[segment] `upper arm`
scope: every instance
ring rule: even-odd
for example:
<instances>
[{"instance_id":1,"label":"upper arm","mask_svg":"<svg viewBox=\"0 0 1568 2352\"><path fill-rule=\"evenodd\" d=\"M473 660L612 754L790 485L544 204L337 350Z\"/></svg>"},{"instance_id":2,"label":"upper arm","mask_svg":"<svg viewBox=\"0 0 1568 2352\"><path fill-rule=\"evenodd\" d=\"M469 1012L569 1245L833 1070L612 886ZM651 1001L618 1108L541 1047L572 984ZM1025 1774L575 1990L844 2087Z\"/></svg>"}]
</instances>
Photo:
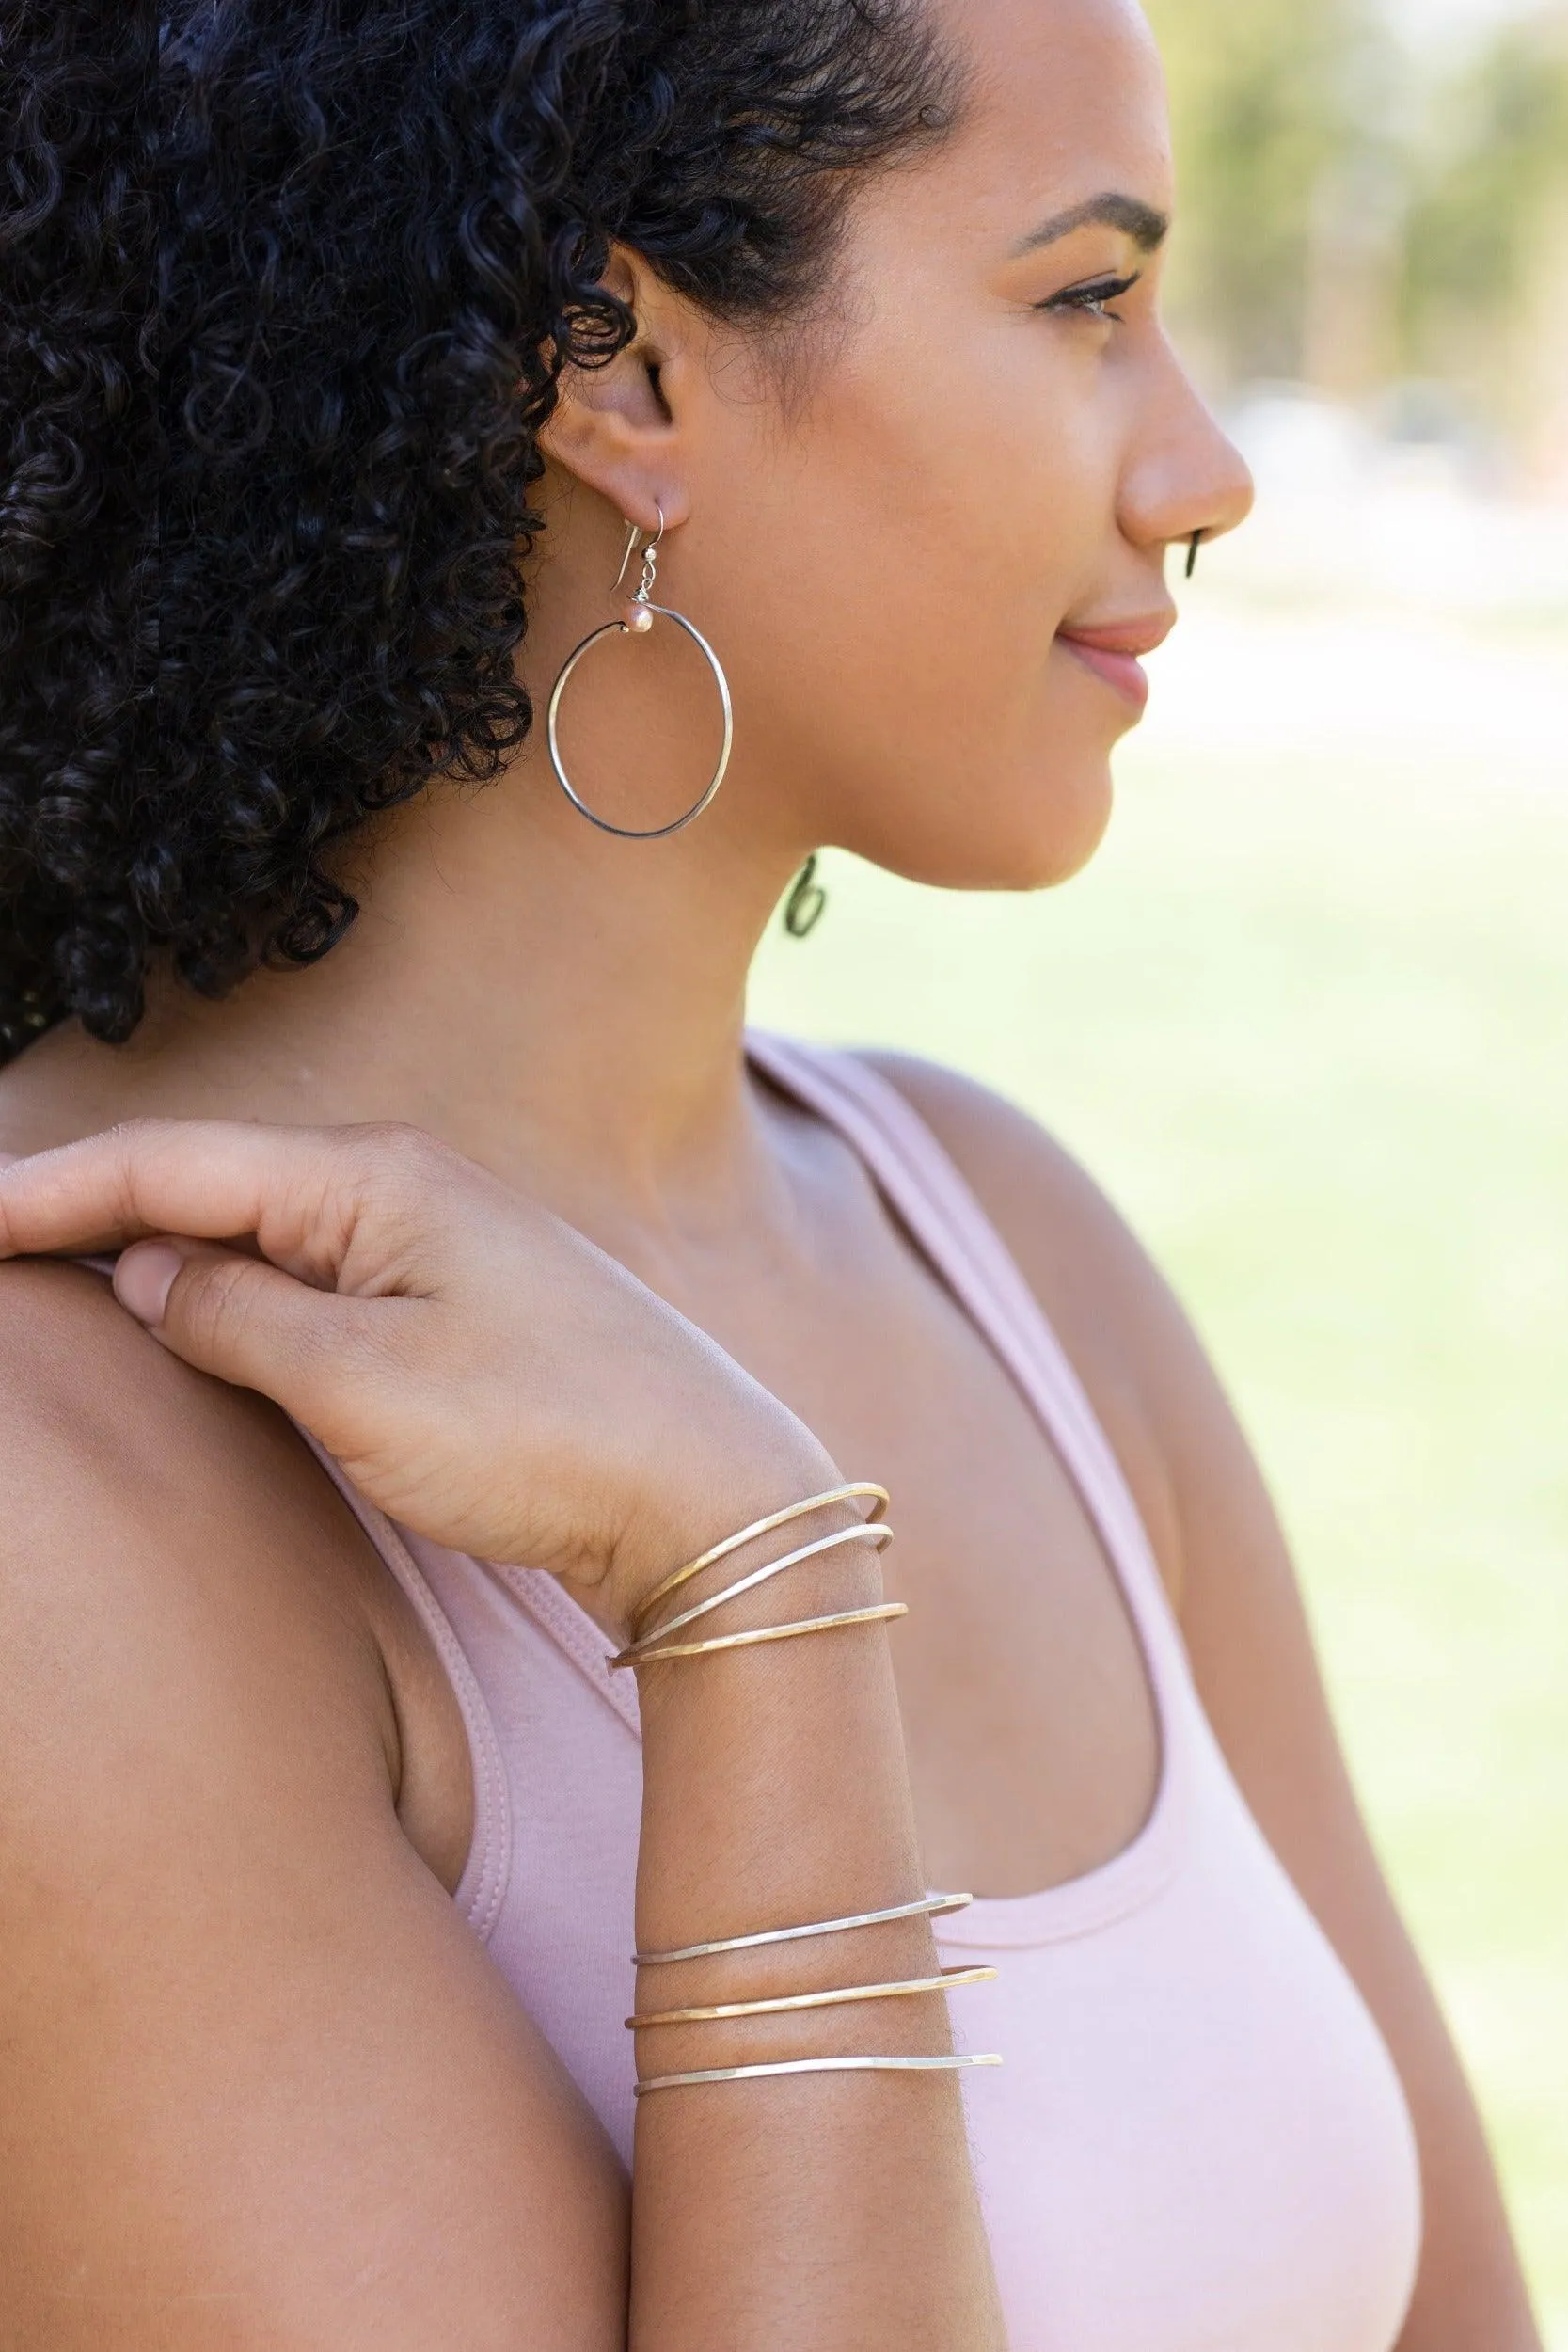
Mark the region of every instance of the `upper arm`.
<instances>
[{"instance_id":1,"label":"upper arm","mask_svg":"<svg viewBox=\"0 0 1568 2352\"><path fill-rule=\"evenodd\" d=\"M393 1799L386 1677L328 1529L300 1500L291 1442L264 1407L180 1367L121 1314L94 1278L54 1266L0 1268L0 2335L57 2352L180 2352L180 2347L479 2347L607 2351L625 2340L625 2185L609 2142L398 1824Z\"/></svg>"}]
</instances>

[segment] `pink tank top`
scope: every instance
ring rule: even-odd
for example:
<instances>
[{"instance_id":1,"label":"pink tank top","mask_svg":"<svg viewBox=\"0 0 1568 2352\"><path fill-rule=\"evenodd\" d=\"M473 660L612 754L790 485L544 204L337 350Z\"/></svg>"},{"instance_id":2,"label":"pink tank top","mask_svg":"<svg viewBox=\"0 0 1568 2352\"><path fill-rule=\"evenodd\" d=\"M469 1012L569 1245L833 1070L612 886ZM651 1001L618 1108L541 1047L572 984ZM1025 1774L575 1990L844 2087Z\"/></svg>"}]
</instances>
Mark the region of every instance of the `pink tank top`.
<instances>
[{"instance_id":1,"label":"pink tank top","mask_svg":"<svg viewBox=\"0 0 1568 2352\"><path fill-rule=\"evenodd\" d=\"M1143 1651L1162 1732L1163 1772L1150 1818L1120 1856L1075 1882L1022 1898L982 1899L934 1925L943 1963L995 1962L1000 1980L953 1996L956 2046L1003 2052L1005 2066L958 2077L1013 2352L1391 2352L1413 2288L1420 2237L1418 2167L1406 2105L1386 2050L1358 1993L1256 1826L1206 1720L1142 1523L1084 1391L1009 1254L950 1160L897 1091L858 1059L753 1035L747 1049L764 1074L842 1134L1013 1377L1077 1485L1122 1589ZM546 1573L478 1563L404 1534L350 1492L349 1501L432 1630L464 1713L473 1754L476 1827L456 1901L630 2165L633 2130L633 1900L641 1805L640 1713L632 1677L610 1674L603 1632Z\"/></svg>"}]
</instances>

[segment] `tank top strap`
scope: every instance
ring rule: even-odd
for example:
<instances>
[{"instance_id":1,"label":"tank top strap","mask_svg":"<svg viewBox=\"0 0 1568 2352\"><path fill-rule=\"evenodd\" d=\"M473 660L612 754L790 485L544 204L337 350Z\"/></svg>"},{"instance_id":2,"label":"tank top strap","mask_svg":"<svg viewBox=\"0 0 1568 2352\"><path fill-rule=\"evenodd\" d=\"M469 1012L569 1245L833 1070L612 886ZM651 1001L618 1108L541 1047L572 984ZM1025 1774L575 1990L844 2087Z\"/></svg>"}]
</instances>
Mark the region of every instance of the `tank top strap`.
<instances>
[{"instance_id":1,"label":"tank top strap","mask_svg":"<svg viewBox=\"0 0 1568 2352\"><path fill-rule=\"evenodd\" d=\"M748 1030L747 1057L764 1075L838 1132L862 1159L887 1201L1015 1380L1053 1442L1153 1647L1164 1650L1176 1630L1167 1595L1146 1529L1117 1456L1060 1340L981 1202L937 1137L897 1088L852 1051L823 1047Z\"/></svg>"}]
</instances>

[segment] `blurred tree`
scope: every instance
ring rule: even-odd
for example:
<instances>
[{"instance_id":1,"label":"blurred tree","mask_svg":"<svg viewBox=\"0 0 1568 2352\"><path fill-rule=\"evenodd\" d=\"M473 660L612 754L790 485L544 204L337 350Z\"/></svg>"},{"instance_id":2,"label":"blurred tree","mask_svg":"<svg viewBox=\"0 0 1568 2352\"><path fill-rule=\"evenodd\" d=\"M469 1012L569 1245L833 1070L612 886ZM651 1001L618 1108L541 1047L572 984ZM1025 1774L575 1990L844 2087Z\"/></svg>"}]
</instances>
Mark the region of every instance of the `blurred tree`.
<instances>
[{"instance_id":1,"label":"blurred tree","mask_svg":"<svg viewBox=\"0 0 1568 2352\"><path fill-rule=\"evenodd\" d=\"M1335 349L1338 328L1324 326L1323 292L1321 244L1383 251L1399 205L1390 205L1387 160L1391 44L1375 0L1146 0L1169 73L1181 193L1180 239L1173 257L1172 312L1196 349L1204 374L1217 384L1321 373L1324 348Z\"/></svg>"},{"instance_id":2,"label":"blurred tree","mask_svg":"<svg viewBox=\"0 0 1568 2352\"><path fill-rule=\"evenodd\" d=\"M1528 272L1537 261L1551 198L1568 179L1568 14L1555 9L1503 28L1463 73L1439 93L1417 165L1417 190L1410 226L1407 286L1409 325L1418 337L1447 311L1459 309L1475 324L1494 323L1518 300Z\"/></svg>"},{"instance_id":3,"label":"blurred tree","mask_svg":"<svg viewBox=\"0 0 1568 2352\"><path fill-rule=\"evenodd\" d=\"M1457 383L1499 422L1529 437L1547 419L1568 431L1568 342L1561 315L1568 303L1568 0L1500 30L1435 97L1413 156L1413 195L1406 232L1402 327L1409 369Z\"/></svg>"}]
</instances>

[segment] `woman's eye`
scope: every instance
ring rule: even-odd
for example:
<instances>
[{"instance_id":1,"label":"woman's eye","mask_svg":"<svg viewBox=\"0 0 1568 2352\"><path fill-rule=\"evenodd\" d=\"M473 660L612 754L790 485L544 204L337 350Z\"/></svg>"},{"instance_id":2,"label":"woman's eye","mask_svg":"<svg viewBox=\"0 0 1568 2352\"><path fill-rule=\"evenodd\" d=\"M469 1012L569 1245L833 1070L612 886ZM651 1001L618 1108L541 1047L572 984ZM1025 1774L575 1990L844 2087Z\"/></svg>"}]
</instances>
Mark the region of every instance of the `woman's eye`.
<instances>
[{"instance_id":1,"label":"woman's eye","mask_svg":"<svg viewBox=\"0 0 1568 2352\"><path fill-rule=\"evenodd\" d=\"M1107 307L1132 290L1140 281L1142 272L1122 278L1101 279L1069 289L1033 307L1045 311L1073 310L1101 320L1120 323L1120 315Z\"/></svg>"}]
</instances>

